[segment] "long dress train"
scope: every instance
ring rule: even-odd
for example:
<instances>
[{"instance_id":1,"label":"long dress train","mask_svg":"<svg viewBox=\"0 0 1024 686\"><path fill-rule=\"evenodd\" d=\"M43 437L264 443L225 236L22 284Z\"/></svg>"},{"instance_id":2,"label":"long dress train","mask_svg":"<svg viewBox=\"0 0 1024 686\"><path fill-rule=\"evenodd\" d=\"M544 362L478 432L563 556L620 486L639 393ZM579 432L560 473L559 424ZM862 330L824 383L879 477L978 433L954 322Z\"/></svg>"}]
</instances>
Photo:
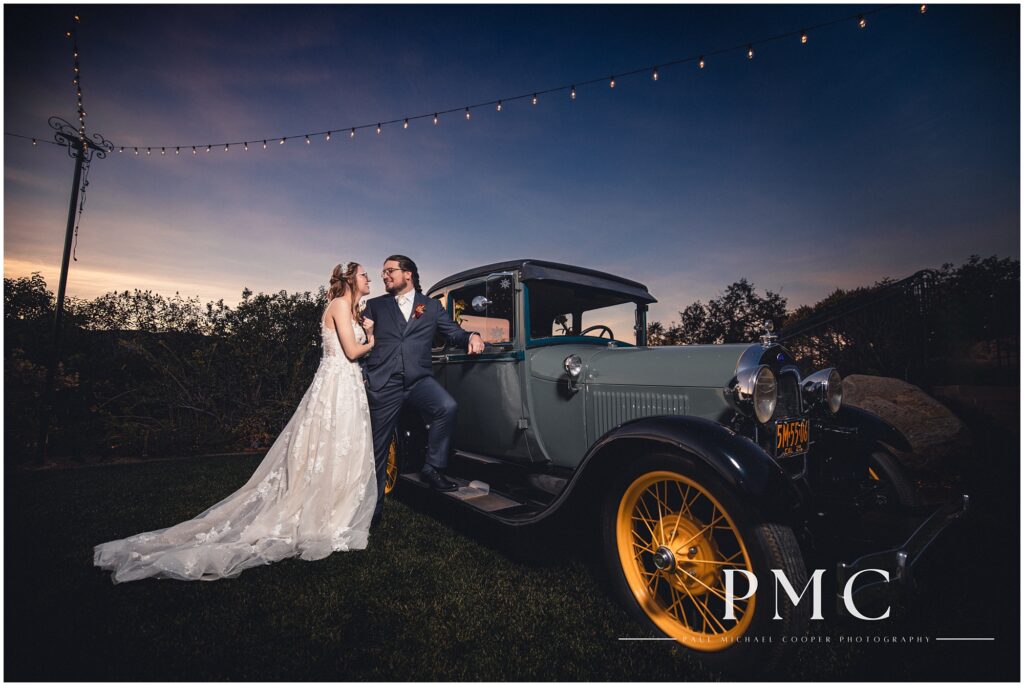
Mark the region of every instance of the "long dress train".
<instances>
[{"instance_id":1,"label":"long dress train","mask_svg":"<svg viewBox=\"0 0 1024 686\"><path fill-rule=\"evenodd\" d=\"M304 560L320 560L335 551L365 549L376 498L376 477L368 406L359 364L346 359L335 331L322 324L323 356L314 378L290 420L245 486L192 519L167 528L97 545L94 549L94 565L113 572L114 583L154 577L188 580L211 580L236 576L248 568L296 556ZM365 334L358 324L352 323L358 341L365 342Z\"/></svg>"}]
</instances>

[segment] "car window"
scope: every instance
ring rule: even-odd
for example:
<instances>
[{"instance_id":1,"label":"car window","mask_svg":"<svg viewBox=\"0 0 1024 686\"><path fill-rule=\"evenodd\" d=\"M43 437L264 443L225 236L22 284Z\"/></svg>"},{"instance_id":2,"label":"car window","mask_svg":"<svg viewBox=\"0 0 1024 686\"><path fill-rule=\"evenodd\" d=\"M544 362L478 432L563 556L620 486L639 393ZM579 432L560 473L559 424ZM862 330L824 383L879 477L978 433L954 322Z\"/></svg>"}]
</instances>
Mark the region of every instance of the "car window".
<instances>
[{"instance_id":1,"label":"car window","mask_svg":"<svg viewBox=\"0 0 1024 686\"><path fill-rule=\"evenodd\" d=\"M435 352L439 352L443 350L447 342L447 338L439 332L435 332L434 338L432 344L432 350ZM433 299L439 301L443 309L447 309L447 302L446 293L443 292L433 296Z\"/></svg>"},{"instance_id":2,"label":"car window","mask_svg":"<svg viewBox=\"0 0 1024 686\"><path fill-rule=\"evenodd\" d=\"M483 281L452 291L452 318L465 330L479 332L485 343L491 345L511 343L515 335L514 322L515 291L513 278L511 274L494 275Z\"/></svg>"},{"instance_id":3,"label":"car window","mask_svg":"<svg viewBox=\"0 0 1024 686\"><path fill-rule=\"evenodd\" d=\"M528 282L530 323L530 339L564 336L582 336L609 339L609 328L615 340L634 343L636 338L634 327L636 305L618 293L603 291L576 284L537 280ZM587 332L587 328L597 327Z\"/></svg>"}]
</instances>

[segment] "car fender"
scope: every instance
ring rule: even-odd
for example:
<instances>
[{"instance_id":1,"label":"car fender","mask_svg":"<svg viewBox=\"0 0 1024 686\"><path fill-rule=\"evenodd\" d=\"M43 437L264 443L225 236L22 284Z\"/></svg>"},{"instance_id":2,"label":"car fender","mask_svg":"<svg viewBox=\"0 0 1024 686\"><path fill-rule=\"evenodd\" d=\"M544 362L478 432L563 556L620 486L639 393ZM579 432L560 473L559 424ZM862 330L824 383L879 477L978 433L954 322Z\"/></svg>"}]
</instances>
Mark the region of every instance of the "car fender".
<instances>
[{"instance_id":1,"label":"car fender","mask_svg":"<svg viewBox=\"0 0 1024 686\"><path fill-rule=\"evenodd\" d=\"M766 520L787 523L793 521L803 502L801 492L776 461L754 442L716 422L698 417L680 416L656 416L637 419L623 424L609 431L592 446L578 468L574 485L591 481L591 488L581 490L592 491L595 479L587 479L587 474L613 476L639 445L651 450L661 446L666 449L684 451L706 465L732 489L743 502L751 504Z\"/></svg>"},{"instance_id":2,"label":"car fender","mask_svg":"<svg viewBox=\"0 0 1024 686\"><path fill-rule=\"evenodd\" d=\"M877 415L861 408L847 405L843 405L835 416L835 423L844 426L856 428L859 438L866 443L873 443L880 442L901 452L912 452L913 448L903 433L898 429Z\"/></svg>"}]
</instances>

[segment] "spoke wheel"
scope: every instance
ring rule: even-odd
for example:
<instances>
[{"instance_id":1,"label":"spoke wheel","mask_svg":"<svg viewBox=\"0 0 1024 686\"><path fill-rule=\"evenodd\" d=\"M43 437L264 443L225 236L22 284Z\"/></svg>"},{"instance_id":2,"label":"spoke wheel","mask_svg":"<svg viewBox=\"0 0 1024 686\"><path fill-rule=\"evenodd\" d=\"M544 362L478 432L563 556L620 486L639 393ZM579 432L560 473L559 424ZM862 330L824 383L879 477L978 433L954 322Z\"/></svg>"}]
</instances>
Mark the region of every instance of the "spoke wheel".
<instances>
[{"instance_id":1,"label":"spoke wheel","mask_svg":"<svg viewBox=\"0 0 1024 686\"><path fill-rule=\"evenodd\" d=\"M719 502L701 485L687 476L669 471L656 471L640 475L629 485L621 498L616 518L616 538L620 563L630 589L649 617L663 632L695 650L714 651L725 649L746 632L754 615L757 597L735 601L734 620L726 619L725 569L753 571L746 545L735 523ZM737 574L737 595L743 595L746 585L745 578Z\"/></svg>"},{"instance_id":2,"label":"spoke wheel","mask_svg":"<svg viewBox=\"0 0 1024 686\"><path fill-rule=\"evenodd\" d=\"M773 603L774 570L780 570L798 590L807 585L807 572L794 532L786 525L765 521L751 503L743 499L705 463L685 453L658 453L638 456L622 472L607 491L602 518L604 555L613 591L635 618L688 649L706 666L728 673L745 674L779 665L794 643L783 639L804 634L810 612L809 598L795 606L784 597ZM733 575L734 597L731 616L727 611L726 570L737 570ZM739 599L749 592L748 577L740 571L756 576L760 589L748 599Z\"/></svg>"},{"instance_id":3,"label":"spoke wheel","mask_svg":"<svg viewBox=\"0 0 1024 686\"><path fill-rule=\"evenodd\" d=\"M394 490L397 480L399 472L396 441L393 440L390 445L385 475L385 486L384 491L385 495L389 494Z\"/></svg>"}]
</instances>

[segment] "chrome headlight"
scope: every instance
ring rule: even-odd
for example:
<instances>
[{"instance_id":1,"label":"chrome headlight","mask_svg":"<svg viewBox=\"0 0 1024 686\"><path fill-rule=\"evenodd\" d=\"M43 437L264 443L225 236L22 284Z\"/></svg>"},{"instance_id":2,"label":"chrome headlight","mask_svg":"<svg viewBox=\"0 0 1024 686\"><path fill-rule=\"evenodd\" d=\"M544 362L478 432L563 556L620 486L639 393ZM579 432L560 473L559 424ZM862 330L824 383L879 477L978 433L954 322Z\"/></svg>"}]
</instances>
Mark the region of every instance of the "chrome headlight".
<instances>
[{"instance_id":1,"label":"chrome headlight","mask_svg":"<svg viewBox=\"0 0 1024 686\"><path fill-rule=\"evenodd\" d=\"M581 358L577 355L574 354L567 356L563 362L564 369L572 380L577 380L582 372L583 364Z\"/></svg>"},{"instance_id":2,"label":"chrome headlight","mask_svg":"<svg viewBox=\"0 0 1024 686\"><path fill-rule=\"evenodd\" d=\"M733 390L735 400L738 407L743 408L746 413L754 415L758 422L765 423L771 419L777 403L777 382L774 374L768 366L761 365L745 373L740 375Z\"/></svg>"},{"instance_id":3,"label":"chrome headlight","mask_svg":"<svg viewBox=\"0 0 1024 686\"><path fill-rule=\"evenodd\" d=\"M835 368L826 368L810 375L803 380L802 389L805 406L810 407L819 403L824 404L833 415L841 409L843 396L841 376Z\"/></svg>"},{"instance_id":4,"label":"chrome headlight","mask_svg":"<svg viewBox=\"0 0 1024 686\"><path fill-rule=\"evenodd\" d=\"M753 400L754 413L757 420L762 423L768 422L771 418L777 403L777 383L774 373L766 366L762 366L757 372L754 383Z\"/></svg>"}]
</instances>

